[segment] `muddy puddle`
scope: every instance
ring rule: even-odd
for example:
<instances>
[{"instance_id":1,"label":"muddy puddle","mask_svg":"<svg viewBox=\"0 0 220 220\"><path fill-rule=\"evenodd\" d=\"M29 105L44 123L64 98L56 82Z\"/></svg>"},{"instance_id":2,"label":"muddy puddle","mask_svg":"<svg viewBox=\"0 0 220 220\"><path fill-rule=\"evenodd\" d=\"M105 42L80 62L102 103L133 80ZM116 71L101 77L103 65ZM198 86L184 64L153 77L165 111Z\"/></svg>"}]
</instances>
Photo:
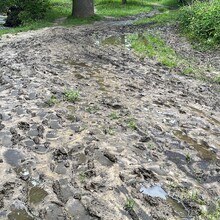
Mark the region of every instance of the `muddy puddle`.
<instances>
[{"instance_id":1,"label":"muddy puddle","mask_svg":"<svg viewBox=\"0 0 220 220\"><path fill-rule=\"evenodd\" d=\"M35 186L36 187L32 187L29 192L29 199L30 203L36 204L42 201L48 194L45 190L39 187Z\"/></svg>"},{"instance_id":2,"label":"muddy puddle","mask_svg":"<svg viewBox=\"0 0 220 220\"><path fill-rule=\"evenodd\" d=\"M8 216L8 219L11 220L32 220L35 218L33 218L29 215L28 214L25 210L21 209L17 209L13 210Z\"/></svg>"},{"instance_id":3,"label":"muddy puddle","mask_svg":"<svg viewBox=\"0 0 220 220\"><path fill-rule=\"evenodd\" d=\"M177 138L184 142L185 142L195 149L198 153L201 158L208 161L215 161L217 158L216 153L212 152L211 150L207 148L207 146L197 143L194 139L190 137L182 131L178 130L174 130L173 133Z\"/></svg>"},{"instance_id":4,"label":"muddy puddle","mask_svg":"<svg viewBox=\"0 0 220 220\"><path fill-rule=\"evenodd\" d=\"M135 32L133 33L128 33L117 35L119 34L104 37L99 39L97 39L96 44L98 45L105 46L118 46L123 47L130 50L131 48L132 50L132 44L136 42L141 42L145 45L148 44L147 38L145 33L143 32ZM134 38L133 36L135 36L135 40Z\"/></svg>"},{"instance_id":5,"label":"muddy puddle","mask_svg":"<svg viewBox=\"0 0 220 220\"><path fill-rule=\"evenodd\" d=\"M168 193L159 185L154 185L156 186L146 187L142 186L140 189L140 192L151 197L159 198L165 200L173 209L176 215L182 219L188 220L192 220L193 219L189 216L189 212L187 209L179 200L175 199L168 195Z\"/></svg>"},{"instance_id":6,"label":"muddy puddle","mask_svg":"<svg viewBox=\"0 0 220 220\"><path fill-rule=\"evenodd\" d=\"M198 114L203 116L207 118L209 122L217 126L220 126L220 121L213 117L209 116L203 111L197 108L190 106L190 109Z\"/></svg>"},{"instance_id":7,"label":"muddy puddle","mask_svg":"<svg viewBox=\"0 0 220 220\"><path fill-rule=\"evenodd\" d=\"M101 39L97 41L96 42L97 45L101 45L102 46L106 45L111 46L121 46L126 48L129 49L131 48L131 42L129 38L129 34L125 35L121 35L109 36Z\"/></svg>"}]
</instances>

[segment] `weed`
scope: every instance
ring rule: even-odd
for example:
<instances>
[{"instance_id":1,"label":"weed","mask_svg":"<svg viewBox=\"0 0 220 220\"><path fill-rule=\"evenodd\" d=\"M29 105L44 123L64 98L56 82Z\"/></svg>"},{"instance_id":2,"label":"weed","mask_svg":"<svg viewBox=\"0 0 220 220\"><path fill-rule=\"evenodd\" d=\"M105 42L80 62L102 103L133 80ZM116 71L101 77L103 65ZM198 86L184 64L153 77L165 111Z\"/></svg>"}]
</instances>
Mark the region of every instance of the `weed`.
<instances>
[{"instance_id":1,"label":"weed","mask_svg":"<svg viewBox=\"0 0 220 220\"><path fill-rule=\"evenodd\" d=\"M99 109L99 107L97 106L92 106L92 105L88 107L84 110L90 113L91 114L92 114L96 113Z\"/></svg>"},{"instance_id":2,"label":"weed","mask_svg":"<svg viewBox=\"0 0 220 220\"><path fill-rule=\"evenodd\" d=\"M220 218L220 200L218 201L217 201L213 211L211 212L206 211L202 212L202 217L203 215L204 219L209 220L219 220Z\"/></svg>"},{"instance_id":3,"label":"weed","mask_svg":"<svg viewBox=\"0 0 220 220\"><path fill-rule=\"evenodd\" d=\"M135 130L137 129L137 127L136 123L134 119L130 119L127 121L127 125L130 129Z\"/></svg>"},{"instance_id":4,"label":"weed","mask_svg":"<svg viewBox=\"0 0 220 220\"><path fill-rule=\"evenodd\" d=\"M215 82L219 84L220 84L220 76L216 76L214 79L214 83Z\"/></svg>"},{"instance_id":5,"label":"weed","mask_svg":"<svg viewBox=\"0 0 220 220\"><path fill-rule=\"evenodd\" d=\"M56 96L52 95L46 102L46 106L47 104L50 108L51 107L58 103L59 102Z\"/></svg>"},{"instance_id":6,"label":"weed","mask_svg":"<svg viewBox=\"0 0 220 220\"><path fill-rule=\"evenodd\" d=\"M64 93L64 99L70 102L74 102L79 99L79 91L70 90L66 90Z\"/></svg>"},{"instance_id":7,"label":"weed","mask_svg":"<svg viewBox=\"0 0 220 220\"><path fill-rule=\"evenodd\" d=\"M150 143L149 142L148 147L150 150L154 150L156 147L154 144Z\"/></svg>"},{"instance_id":8,"label":"weed","mask_svg":"<svg viewBox=\"0 0 220 220\"><path fill-rule=\"evenodd\" d=\"M114 135L115 135L115 129L113 128L105 128L104 131L105 134Z\"/></svg>"},{"instance_id":9,"label":"weed","mask_svg":"<svg viewBox=\"0 0 220 220\"><path fill-rule=\"evenodd\" d=\"M191 161L191 157L189 153L187 153L185 158L188 163Z\"/></svg>"},{"instance_id":10,"label":"weed","mask_svg":"<svg viewBox=\"0 0 220 220\"><path fill-rule=\"evenodd\" d=\"M83 183L85 182L86 178L87 177L85 173L81 172L79 175L80 182Z\"/></svg>"},{"instance_id":11,"label":"weed","mask_svg":"<svg viewBox=\"0 0 220 220\"><path fill-rule=\"evenodd\" d=\"M119 119L119 114L118 116L117 112L112 112L109 116L110 119L113 120Z\"/></svg>"},{"instance_id":12,"label":"weed","mask_svg":"<svg viewBox=\"0 0 220 220\"><path fill-rule=\"evenodd\" d=\"M133 209L135 204L135 201L131 198L127 198L127 200L124 207L126 208L124 209Z\"/></svg>"}]
</instances>

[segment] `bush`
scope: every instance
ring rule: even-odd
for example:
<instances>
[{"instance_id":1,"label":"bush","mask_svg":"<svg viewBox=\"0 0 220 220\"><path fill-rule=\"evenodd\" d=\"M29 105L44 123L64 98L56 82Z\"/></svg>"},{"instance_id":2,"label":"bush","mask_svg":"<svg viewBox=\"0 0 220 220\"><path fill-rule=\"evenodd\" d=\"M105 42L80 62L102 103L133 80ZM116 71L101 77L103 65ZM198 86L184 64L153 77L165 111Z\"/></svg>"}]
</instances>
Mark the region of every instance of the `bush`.
<instances>
[{"instance_id":1,"label":"bush","mask_svg":"<svg viewBox=\"0 0 220 220\"><path fill-rule=\"evenodd\" d=\"M185 6L180 10L180 14L179 18L180 22L180 26L183 30L186 34L187 33L193 38L210 45L216 45L220 43L220 0L211 0L207 2L198 2L200 1L195 2L191 5L187 6Z\"/></svg>"},{"instance_id":2,"label":"bush","mask_svg":"<svg viewBox=\"0 0 220 220\"><path fill-rule=\"evenodd\" d=\"M17 23L22 24L32 21L38 20L43 18L49 7L49 0L1 0L0 2L0 6L1 12L7 12L9 18L8 19L8 23L12 22L12 25L8 25L11 26L17 26ZM13 25L13 21L15 21L16 25ZM7 25L7 21L6 19L6 23Z\"/></svg>"}]
</instances>

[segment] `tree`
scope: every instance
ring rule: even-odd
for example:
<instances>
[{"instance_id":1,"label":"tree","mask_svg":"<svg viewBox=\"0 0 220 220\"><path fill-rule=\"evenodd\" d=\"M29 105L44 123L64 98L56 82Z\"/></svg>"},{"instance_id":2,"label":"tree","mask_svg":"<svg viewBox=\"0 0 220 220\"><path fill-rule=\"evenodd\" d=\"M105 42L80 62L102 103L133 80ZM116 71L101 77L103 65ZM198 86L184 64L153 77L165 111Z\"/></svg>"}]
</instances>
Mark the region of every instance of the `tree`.
<instances>
[{"instance_id":1,"label":"tree","mask_svg":"<svg viewBox=\"0 0 220 220\"><path fill-rule=\"evenodd\" d=\"M127 4L127 0L122 0L122 4Z\"/></svg>"},{"instance_id":2,"label":"tree","mask_svg":"<svg viewBox=\"0 0 220 220\"><path fill-rule=\"evenodd\" d=\"M73 0L73 3L72 14L74 17L81 18L89 17L94 15L94 0Z\"/></svg>"}]
</instances>

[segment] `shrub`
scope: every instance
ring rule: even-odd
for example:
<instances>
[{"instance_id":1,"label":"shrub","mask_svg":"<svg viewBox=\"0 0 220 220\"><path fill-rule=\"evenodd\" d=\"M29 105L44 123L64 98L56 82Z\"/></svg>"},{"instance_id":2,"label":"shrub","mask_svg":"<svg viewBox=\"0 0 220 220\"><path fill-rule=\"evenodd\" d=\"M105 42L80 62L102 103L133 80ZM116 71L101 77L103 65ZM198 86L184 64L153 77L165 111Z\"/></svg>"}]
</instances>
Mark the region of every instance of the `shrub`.
<instances>
[{"instance_id":1,"label":"shrub","mask_svg":"<svg viewBox=\"0 0 220 220\"><path fill-rule=\"evenodd\" d=\"M0 3L0 8L1 12L7 12L8 16L8 23L12 22L10 23L12 24L8 26L16 26L18 25L13 25L13 20L17 21L14 23L19 24L17 23L22 24L32 21L38 20L43 18L45 14L49 7L49 0L1 0ZM6 23L7 25L7 20Z\"/></svg>"},{"instance_id":2,"label":"shrub","mask_svg":"<svg viewBox=\"0 0 220 220\"><path fill-rule=\"evenodd\" d=\"M180 11L180 15L179 18L180 22L180 26L184 32L189 34L189 36L200 41L201 42L205 42L205 44L214 45L219 44L220 42L220 0L213 0L205 2L200 2L198 1L188 6L184 6Z\"/></svg>"}]
</instances>

